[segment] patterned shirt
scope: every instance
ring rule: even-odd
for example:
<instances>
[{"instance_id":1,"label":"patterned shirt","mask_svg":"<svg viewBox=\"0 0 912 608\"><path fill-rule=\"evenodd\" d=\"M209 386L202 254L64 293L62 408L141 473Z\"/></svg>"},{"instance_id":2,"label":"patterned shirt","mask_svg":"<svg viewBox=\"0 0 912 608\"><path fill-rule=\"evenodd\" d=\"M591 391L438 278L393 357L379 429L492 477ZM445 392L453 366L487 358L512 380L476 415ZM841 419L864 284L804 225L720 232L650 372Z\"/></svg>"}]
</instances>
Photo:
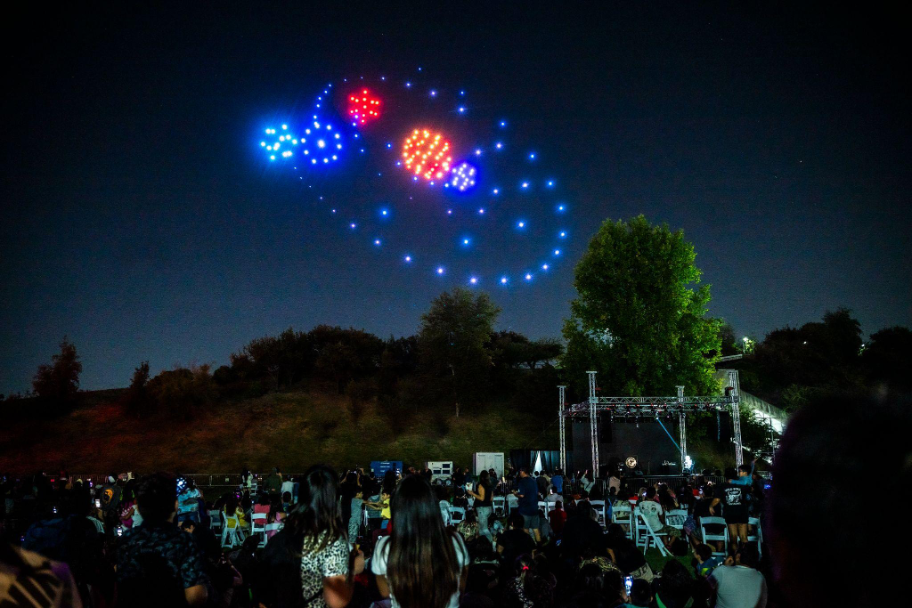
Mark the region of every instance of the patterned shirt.
<instances>
[{"instance_id":1,"label":"patterned shirt","mask_svg":"<svg viewBox=\"0 0 912 608\"><path fill-rule=\"evenodd\" d=\"M305 541L302 553L301 564L301 579L303 598L307 604L308 608L323 608L327 606L323 593L323 578L348 575L350 548L348 541L345 537L341 537L329 543L323 550L317 552L307 549L315 545L318 546L323 539L322 535L317 541Z\"/></svg>"},{"instance_id":2,"label":"patterned shirt","mask_svg":"<svg viewBox=\"0 0 912 608\"><path fill-rule=\"evenodd\" d=\"M150 594L164 601L167 597L173 601L179 598L183 603L185 589L199 585L210 585L204 570L203 556L192 535L183 532L173 523L154 524L144 523L125 532L117 549L116 570L119 598L127 602L122 605L149 605Z\"/></svg>"}]
</instances>

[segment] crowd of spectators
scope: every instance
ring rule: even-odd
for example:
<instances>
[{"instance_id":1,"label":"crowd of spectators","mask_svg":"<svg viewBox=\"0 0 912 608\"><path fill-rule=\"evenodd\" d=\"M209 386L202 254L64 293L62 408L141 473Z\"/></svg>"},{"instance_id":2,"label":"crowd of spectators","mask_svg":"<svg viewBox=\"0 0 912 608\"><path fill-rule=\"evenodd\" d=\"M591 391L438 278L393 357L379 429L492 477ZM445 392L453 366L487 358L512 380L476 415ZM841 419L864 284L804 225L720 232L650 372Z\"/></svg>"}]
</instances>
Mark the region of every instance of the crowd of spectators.
<instances>
[{"instance_id":1,"label":"crowd of spectators","mask_svg":"<svg viewBox=\"0 0 912 608\"><path fill-rule=\"evenodd\" d=\"M97 485L63 475L2 478L4 541L0 543L0 606L112 606L329 607L476 608L499 606L524 608L762 606L882 605L883 589L861 592L846 578L836 581L825 572L845 573L877 544L860 535L814 525L814 495L824 501L819 521L831 522L846 505L836 497L859 465L831 444L860 433L874 446L871 412L845 405L842 420L831 420L823 432L814 421L820 412L812 408L794 417L779 453L772 490L751 464L728 471L721 482L712 483L699 476L648 483L631 477L523 470L507 473L459 471L444 481L425 471L388 472L380 478L356 468L341 474L322 464L291 480L277 468L260 480L245 470L238 488L217 496L187 479L166 473L114 476ZM670 559L648 558L627 533L630 523L612 521L611 511L626 504L635 505L654 531L662 533ZM885 447L889 472L903 483L898 494L907 493L912 469L908 436ZM209 525L211 512L247 532L236 546L225 547ZM701 539L701 518L722 516L729 533L730 545ZM889 432L910 431L908 411L873 408L896 424ZM759 545L748 522L754 516L772 524L767 543ZM270 535L250 534L253 517L275 524ZM684 526L669 525L666 516L672 510L687 511ZM839 554L813 553L802 539ZM11 522L29 522L10 539ZM604 509L589 491L605 501Z\"/></svg>"}]
</instances>

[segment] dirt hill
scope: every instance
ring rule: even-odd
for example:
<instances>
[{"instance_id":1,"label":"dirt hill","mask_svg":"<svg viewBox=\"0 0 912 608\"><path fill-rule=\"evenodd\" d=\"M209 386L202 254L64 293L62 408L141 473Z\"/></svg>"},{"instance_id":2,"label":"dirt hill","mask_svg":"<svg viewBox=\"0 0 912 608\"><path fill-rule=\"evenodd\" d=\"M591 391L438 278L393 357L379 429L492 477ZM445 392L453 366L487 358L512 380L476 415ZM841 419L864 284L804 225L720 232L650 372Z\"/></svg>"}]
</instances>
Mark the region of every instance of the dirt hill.
<instances>
[{"instance_id":1,"label":"dirt hill","mask_svg":"<svg viewBox=\"0 0 912 608\"><path fill-rule=\"evenodd\" d=\"M119 401L120 391L87 392L80 407L68 415L51 420L29 419L10 421L0 427L0 471L23 474L39 470L56 471L65 469L73 473L98 474L130 470L139 473L162 469L190 473L237 473L245 466L257 471L279 466L286 471L299 471L316 462L325 462L337 466L366 465L372 460L402 460L415 465L428 460L451 460L469 466L473 451L503 451L531 445L537 439L556 444L556 438L540 436L541 430L517 412L497 407L486 413L452 417L443 422L418 414L397 434L373 401L362 406L355 420L347 396L313 390L269 394L260 398L215 404L189 421L174 421L160 415L141 420L127 416Z\"/></svg>"}]
</instances>

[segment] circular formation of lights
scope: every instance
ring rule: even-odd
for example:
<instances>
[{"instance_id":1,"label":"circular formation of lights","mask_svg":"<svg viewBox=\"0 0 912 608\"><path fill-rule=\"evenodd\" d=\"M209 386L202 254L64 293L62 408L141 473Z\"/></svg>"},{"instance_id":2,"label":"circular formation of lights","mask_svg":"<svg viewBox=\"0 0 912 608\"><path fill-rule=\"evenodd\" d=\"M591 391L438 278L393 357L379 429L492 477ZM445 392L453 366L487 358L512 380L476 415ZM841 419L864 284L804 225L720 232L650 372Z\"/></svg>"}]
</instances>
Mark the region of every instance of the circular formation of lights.
<instances>
[{"instance_id":1,"label":"circular formation of lights","mask_svg":"<svg viewBox=\"0 0 912 608\"><path fill-rule=\"evenodd\" d=\"M291 126L287 123L265 129L266 138L258 143L269 162L284 161L296 171L315 169L339 161L348 139L364 155L372 144L369 137L362 138L358 129L381 118L382 99L369 88L352 89L337 97L344 130L340 130L329 120L322 118L329 112L332 84L328 84L314 104L314 114L302 125ZM479 166L466 161L453 164L454 147L443 132L427 127L414 129L404 139L400 154L393 154L393 164L407 171L413 182L427 180L432 187L438 182L451 191L466 193L479 184ZM526 175L505 188L502 183L486 184L487 192L505 203L513 196L555 190L554 176ZM531 282L536 274L528 267L513 274L499 274L485 278L477 274L463 275L462 280L472 287L486 281L505 287L514 284ZM500 152L505 157L512 156L507 142L501 138L486 142L479 142L459 154L471 154L473 159L482 159L489 152ZM550 261L563 256L563 251L552 246L567 241L567 231L560 226L550 234L557 237L544 257ZM353 234L364 234L358 227L360 222L380 228L363 214L357 213L344 222ZM513 225L515 233L531 236L535 229L525 220L514 217L506 222ZM393 215L387 206L374 208L374 221L390 222ZM430 104L438 105L445 92L436 89L424 89ZM454 275L439 260L427 270L439 276ZM369 239L374 248L386 250L391 242L380 238L382 234L376 233ZM400 249L396 255L405 265L416 266L412 253L405 253L409 249ZM475 237L465 234L457 239L463 249L474 250ZM517 151L519 158L538 165L539 154L528 150L524 152ZM386 150L392 150L396 135L388 132L381 144ZM551 269L551 265L542 259L532 266L544 275ZM565 202L551 202L555 215L563 215L567 208ZM461 117L467 115L467 107L460 98L455 113ZM487 219L486 207L473 207L472 213ZM501 130L506 129L508 122L498 118L493 124ZM444 215L455 218L453 208L447 208ZM405 90L411 90L413 82L405 82ZM492 211L496 218L497 209L491 201ZM462 89L458 94L462 99L467 93ZM377 172L377 177L382 177L385 172ZM421 92L420 86L412 94ZM400 108L398 103L389 107ZM377 87L390 86L377 83Z\"/></svg>"},{"instance_id":2,"label":"circular formation of lights","mask_svg":"<svg viewBox=\"0 0 912 608\"><path fill-rule=\"evenodd\" d=\"M406 138L403 145L402 158L404 167L416 177L422 177L428 180L442 179L449 171L452 158L449 154L450 146L449 142L442 134L433 132L427 129L414 129L411 135Z\"/></svg>"},{"instance_id":3,"label":"circular formation of lights","mask_svg":"<svg viewBox=\"0 0 912 608\"><path fill-rule=\"evenodd\" d=\"M275 161L280 159L297 161L314 165L331 163L337 161L343 149L342 137L339 131L329 123L320 122L318 116L314 115L312 121L303 127L296 130L292 129L286 124L282 124L280 129L270 128L265 128L265 134L273 137L268 141L263 139L259 144L269 156L269 161Z\"/></svg>"},{"instance_id":4,"label":"circular formation of lights","mask_svg":"<svg viewBox=\"0 0 912 608\"><path fill-rule=\"evenodd\" d=\"M467 162L463 162L452 169L451 174L450 186L461 192L469 190L476 185L476 180L477 168L473 165Z\"/></svg>"},{"instance_id":5,"label":"circular formation of lights","mask_svg":"<svg viewBox=\"0 0 912 608\"><path fill-rule=\"evenodd\" d=\"M349 97L348 113L353 125L364 125L371 121L380 117L380 110L381 100L373 95L368 89L364 89L359 93L351 94Z\"/></svg>"}]
</instances>

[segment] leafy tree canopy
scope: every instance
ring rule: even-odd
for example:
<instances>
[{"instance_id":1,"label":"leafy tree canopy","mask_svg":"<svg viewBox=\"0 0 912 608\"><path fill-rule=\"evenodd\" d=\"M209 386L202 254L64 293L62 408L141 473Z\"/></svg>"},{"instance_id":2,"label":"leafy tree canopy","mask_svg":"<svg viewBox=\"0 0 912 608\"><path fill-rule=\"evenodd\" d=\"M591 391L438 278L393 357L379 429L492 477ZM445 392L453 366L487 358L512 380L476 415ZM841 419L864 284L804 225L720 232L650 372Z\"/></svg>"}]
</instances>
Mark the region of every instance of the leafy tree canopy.
<instances>
[{"instance_id":1,"label":"leafy tree canopy","mask_svg":"<svg viewBox=\"0 0 912 608\"><path fill-rule=\"evenodd\" d=\"M492 361L486 345L490 339L500 308L493 304L488 295L483 293L477 294L465 288L457 288L450 292L444 292L433 301L430 310L422 316L422 323L418 337L419 359L425 373L442 378L449 377L457 403L476 400L480 395L479 389L484 387Z\"/></svg>"},{"instance_id":2,"label":"leafy tree canopy","mask_svg":"<svg viewBox=\"0 0 912 608\"><path fill-rule=\"evenodd\" d=\"M715 361L721 349L720 321L706 317L710 293L708 284L695 289L702 275L695 263L696 252L680 230L672 232L667 225L653 226L641 215L626 222L606 220L590 243L588 249L576 267L575 284L579 296L571 303L571 317L565 321L563 333L568 345L562 362L569 381L583 393L586 382L585 371L594 369L599 372L598 381L603 395L672 395L676 385L684 384L688 394L712 394L719 389L713 377Z\"/></svg>"}]
</instances>

